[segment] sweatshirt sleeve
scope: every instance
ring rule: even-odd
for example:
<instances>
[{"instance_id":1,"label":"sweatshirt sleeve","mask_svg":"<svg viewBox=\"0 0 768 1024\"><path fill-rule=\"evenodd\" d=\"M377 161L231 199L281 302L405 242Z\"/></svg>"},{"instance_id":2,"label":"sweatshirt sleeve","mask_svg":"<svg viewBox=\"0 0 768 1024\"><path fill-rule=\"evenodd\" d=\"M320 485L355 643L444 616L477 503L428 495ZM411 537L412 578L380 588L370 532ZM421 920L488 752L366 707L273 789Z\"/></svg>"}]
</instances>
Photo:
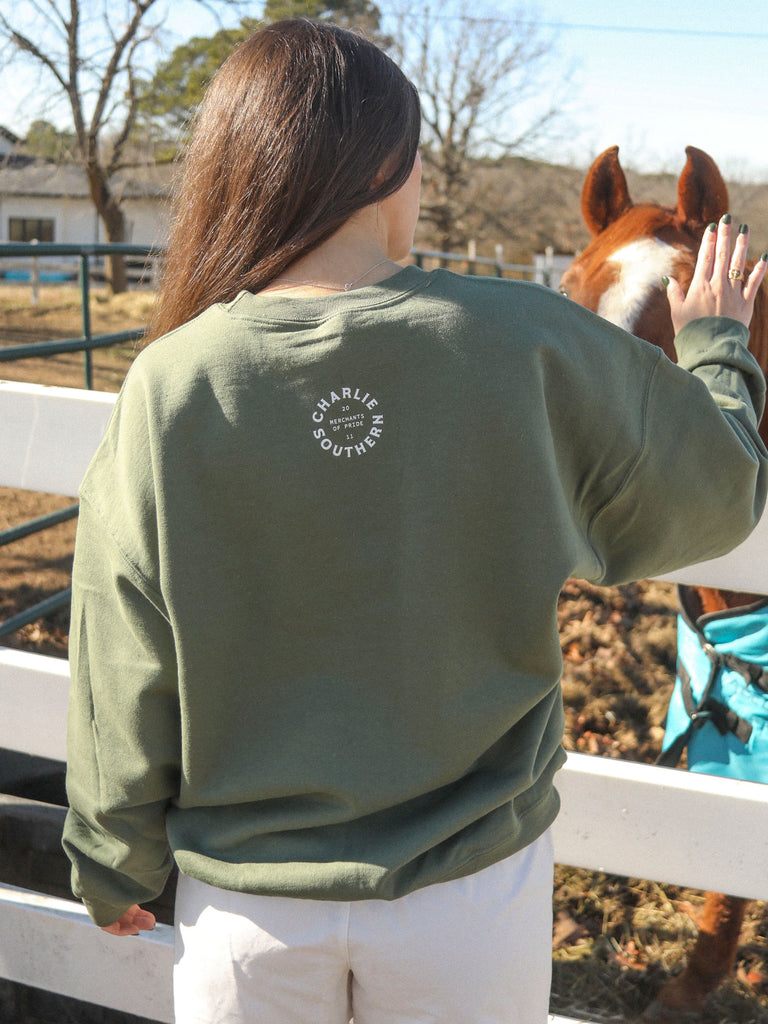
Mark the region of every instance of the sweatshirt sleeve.
<instances>
[{"instance_id":1,"label":"sweatshirt sleeve","mask_svg":"<svg viewBox=\"0 0 768 1024\"><path fill-rule=\"evenodd\" d=\"M120 511L117 518L122 525L132 520L131 506L139 499L122 484L131 476L121 472L120 458L135 459L135 453L116 454L111 445L117 424L113 425L89 472L97 481L98 504L82 489L74 564L70 646L71 683L68 721L67 786L69 806L62 843L72 863L72 889L82 899L96 925L113 924L129 906L157 897L162 891L173 866L165 831L165 811L179 791L180 755L180 717L173 631L161 595L125 549L125 536L118 539L109 527L101 504Z\"/></svg>"},{"instance_id":2,"label":"sweatshirt sleeve","mask_svg":"<svg viewBox=\"0 0 768 1024\"><path fill-rule=\"evenodd\" d=\"M662 573L727 553L746 538L758 522L765 503L768 480L768 456L757 429L765 402L765 378L747 347L748 330L731 318L713 317L691 322L675 338L678 366L660 354L648 384L643 411L642 442L635 459L614 494L593 515L587 536L603 570L595 581L608 585Z\"/></svg>"}]
</instances>

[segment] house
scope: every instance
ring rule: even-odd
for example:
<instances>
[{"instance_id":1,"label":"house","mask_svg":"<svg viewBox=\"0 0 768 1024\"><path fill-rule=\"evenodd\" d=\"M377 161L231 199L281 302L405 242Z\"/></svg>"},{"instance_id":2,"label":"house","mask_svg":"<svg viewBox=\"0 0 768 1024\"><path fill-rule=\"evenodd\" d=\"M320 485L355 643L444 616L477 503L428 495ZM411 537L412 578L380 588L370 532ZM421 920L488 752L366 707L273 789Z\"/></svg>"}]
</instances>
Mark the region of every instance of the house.
<instances>
[{"instance_id":1,"label":"house","mask_svg":"<svg viewBox=\"0 0 768 1024\"><path fill-rule=\"evenodd\" d=\"M14 153L18 144L22 141L12 132L0 124L0 160Z\"/></svg>"},{"instance_id":2,"label":"house","mask_svg":"<svg viewBox=\"0 0 768 1024\"><path fill-rule=\"evenodd\" d=\"M92 203L84 170L75 164L56 164L45 161L20 159L10 154L0 158L0 243L37 241L75 244L107 241L104 228ZM121 200L126 219L126 242L135 245L161 245L166 220L165 213L171 172L167 165L148 165L124 170L113 177L111 187ZM0 146L13 135L0 127Z\"/></svg>"}]
</instances>

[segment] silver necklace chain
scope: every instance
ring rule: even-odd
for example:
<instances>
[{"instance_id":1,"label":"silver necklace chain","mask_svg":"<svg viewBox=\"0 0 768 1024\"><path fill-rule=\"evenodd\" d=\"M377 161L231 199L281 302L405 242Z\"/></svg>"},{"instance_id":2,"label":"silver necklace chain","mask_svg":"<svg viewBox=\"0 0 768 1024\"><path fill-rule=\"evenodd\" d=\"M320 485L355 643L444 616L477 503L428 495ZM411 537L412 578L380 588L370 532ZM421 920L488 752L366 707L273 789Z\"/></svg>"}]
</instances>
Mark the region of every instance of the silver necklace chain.
<instances>
[{"instance_id":1,"label":"silver necklace chain","mask_svg":"<svg viewBox=\"0 0 768 1024\"><path fill-rule=\"evenodd\" d=\"M281 275L274 279L272 283L276 283L280 281L316 287L323 289L348 292L358 283L380 266L387 262L389 258L387 256L372 266L357 278L340 286L331 285L309 280L301 280L295 279Z\"/></svg>"}]
</instances>

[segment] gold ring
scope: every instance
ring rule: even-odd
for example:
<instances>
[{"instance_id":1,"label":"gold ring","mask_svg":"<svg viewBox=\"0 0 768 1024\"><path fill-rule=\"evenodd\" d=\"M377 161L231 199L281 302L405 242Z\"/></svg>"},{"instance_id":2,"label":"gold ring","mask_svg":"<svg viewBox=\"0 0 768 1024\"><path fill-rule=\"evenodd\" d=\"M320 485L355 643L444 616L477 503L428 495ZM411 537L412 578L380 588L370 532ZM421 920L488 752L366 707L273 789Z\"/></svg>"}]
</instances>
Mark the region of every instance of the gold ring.
<instances>
[{"instance_id":1,"label":"gold ring","mask_svg":"<svg viewBox=\"0 0 768 1024\"><path fill-rule=\"evenodd\" d=\"M745 281L745 276L743 271L733 268L729 270L728 276L730 280Z\"/></svg>"}]
</instances>

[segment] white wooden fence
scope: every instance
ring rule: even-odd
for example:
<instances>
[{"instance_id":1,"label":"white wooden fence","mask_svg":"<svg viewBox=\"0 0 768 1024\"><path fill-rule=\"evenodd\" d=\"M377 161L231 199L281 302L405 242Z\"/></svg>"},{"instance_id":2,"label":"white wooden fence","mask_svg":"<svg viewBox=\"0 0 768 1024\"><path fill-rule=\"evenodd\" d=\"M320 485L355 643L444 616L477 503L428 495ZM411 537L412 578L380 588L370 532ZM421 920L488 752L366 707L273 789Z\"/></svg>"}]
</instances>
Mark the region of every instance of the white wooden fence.
<instances>
[{"instance_id":1,"label":"white wooden fence","mask_svg":"<svg viewBox=\"0 0 768 1024\"><path fill-rule=\"evenodd\" d=\"M768 900L768 787L572 753L557 779L564 806L554 829L556 860L576 867ZM111 937L93 926L80 904L0 884L0 977L163 1022L172 1021L171 973L173 954L172 927L164 925L131 941ZM0 485L73 496L114 404L114 395L0 381ZM68 669L63 660L0 648L0 748L64 760ZM748 541L729 556L674 574L677 580L768 594L768 514ZM554 1016L549 1024L577 1024Z\"/></svg>"}]
</instances>

